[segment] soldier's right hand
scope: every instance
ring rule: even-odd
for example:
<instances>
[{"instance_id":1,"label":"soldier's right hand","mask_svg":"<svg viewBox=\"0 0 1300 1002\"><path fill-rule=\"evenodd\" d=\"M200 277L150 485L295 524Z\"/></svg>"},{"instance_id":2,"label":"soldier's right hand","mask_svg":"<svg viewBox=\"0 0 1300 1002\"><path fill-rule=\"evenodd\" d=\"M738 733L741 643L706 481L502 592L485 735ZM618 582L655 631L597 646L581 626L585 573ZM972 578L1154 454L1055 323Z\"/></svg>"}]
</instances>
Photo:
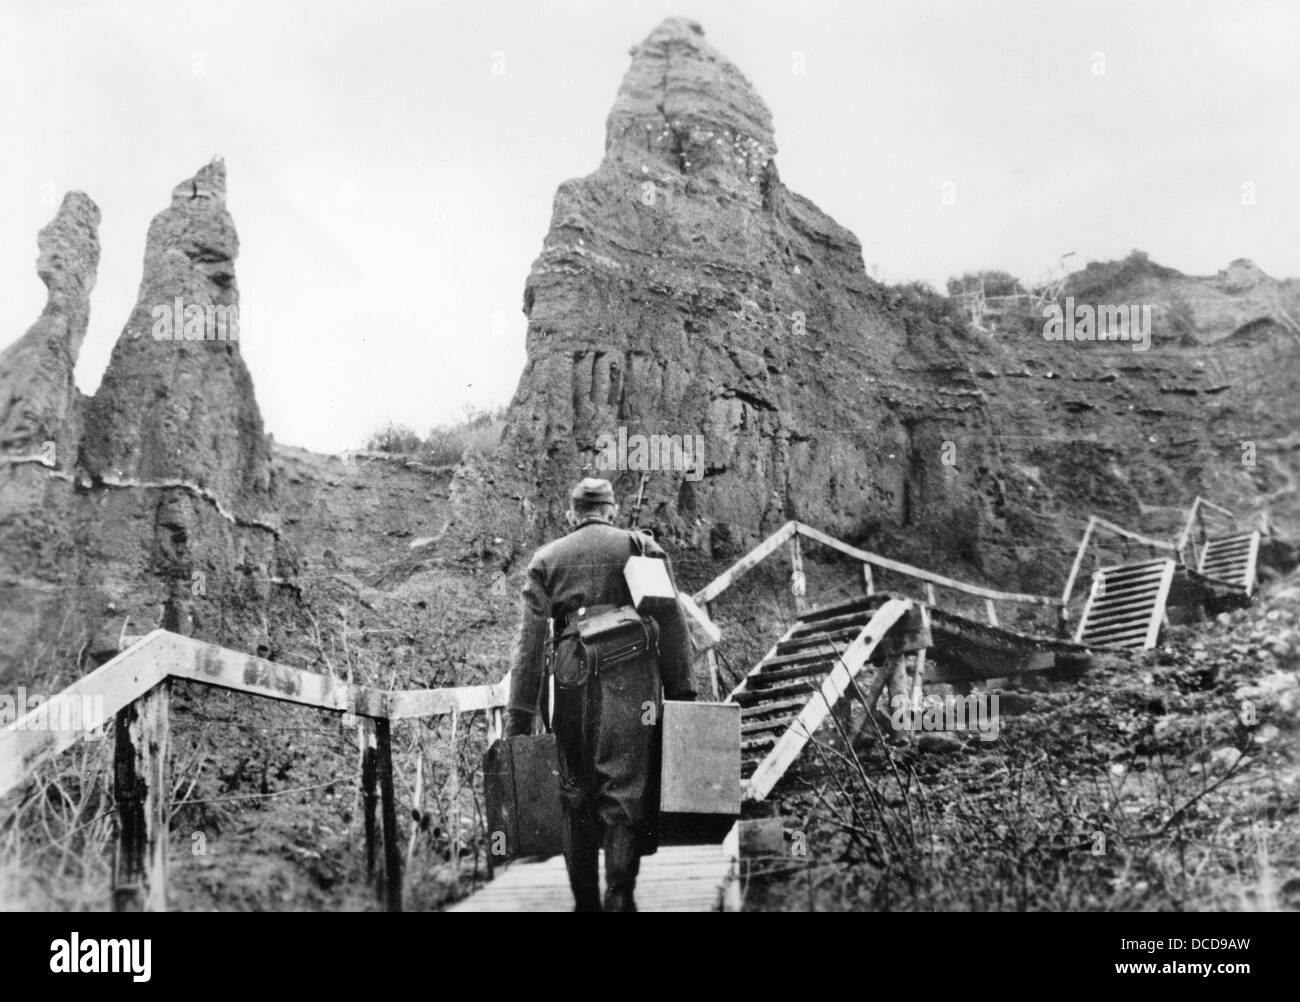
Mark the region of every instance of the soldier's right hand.
<instances>
[{"instance_id":1,"label":"soldier's right hand","mask_svg":"<svg viewBox=\"0 0 1300 1002\"><path fill-rule=\"evenodd\" d=\"M504 735L506 738L531 735L533 728L533 714L523 710L512 709L505 712Z\"/></svg>"}]
</instances>

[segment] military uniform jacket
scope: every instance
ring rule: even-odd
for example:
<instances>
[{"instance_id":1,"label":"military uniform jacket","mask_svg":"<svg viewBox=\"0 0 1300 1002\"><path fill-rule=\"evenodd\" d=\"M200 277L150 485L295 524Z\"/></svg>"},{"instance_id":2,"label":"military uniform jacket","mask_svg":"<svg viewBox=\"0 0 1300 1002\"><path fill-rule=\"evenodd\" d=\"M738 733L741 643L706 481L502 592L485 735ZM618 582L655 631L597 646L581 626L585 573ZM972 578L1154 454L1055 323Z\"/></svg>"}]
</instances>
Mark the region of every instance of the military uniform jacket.
<instances>
[{"instance_id":1,"label":"military uniform jacket","mask_svg":"<svg viewBox=\"0 0 1300 1002\"><path fill-rule=\"evenodd\" d=\"M554 622L556 641L553 663L557 684L553 722L559 745L562 791L571 809L591 809L605 824L631 824L644 831L657 819L658 776L657 772L660 683L670 699L693 692L692 651L683 614L677 609L654 617L659 628L657 672L653 663L605 672L589 683L580 697L560 684L585 675L576 636L569 627L569 617L582 608L632 604L622 570L635 548L629 531L592 518L581 523L571 533L540 548L529 563L523 588L522 622L512 659L509 709L536 712L543 678L549 622ZM645 556L668 558L654 541L643 536Z\"/></svg>"}]
</instances>

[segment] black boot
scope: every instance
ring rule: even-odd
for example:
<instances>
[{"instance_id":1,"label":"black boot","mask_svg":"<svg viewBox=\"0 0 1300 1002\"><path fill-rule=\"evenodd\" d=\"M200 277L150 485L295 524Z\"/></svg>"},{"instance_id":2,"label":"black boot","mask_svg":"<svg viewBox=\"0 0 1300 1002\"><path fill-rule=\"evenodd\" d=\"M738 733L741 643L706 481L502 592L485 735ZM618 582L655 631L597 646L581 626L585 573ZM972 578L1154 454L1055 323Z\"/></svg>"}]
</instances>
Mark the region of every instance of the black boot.
<instances>
[{"instance_id":1,"label":"black boot","mask_svg":"<svg viewBox=\"0 0 1300 1002\"><path fill-rule=\"evenodd\" d=\"M626 825L611 825L606 828L604 843L605 855L606 889L603 909L608 912L636 912L633 894L640 863L640 850L634 828Z\"/></svg>"},{"instance_id":2,"label":"black boot","mask_svg":"<svg viewBox=\"0 0 1300 1002\"><path fill-rule=\"evenodd\" d=\"M575 912L598 912L602 910L599 883L598 856L599 845L597 820L587 810L571 811L566 805L564 813L565 858L571 888L575 901Z\"/></svg>"}]
</instances>

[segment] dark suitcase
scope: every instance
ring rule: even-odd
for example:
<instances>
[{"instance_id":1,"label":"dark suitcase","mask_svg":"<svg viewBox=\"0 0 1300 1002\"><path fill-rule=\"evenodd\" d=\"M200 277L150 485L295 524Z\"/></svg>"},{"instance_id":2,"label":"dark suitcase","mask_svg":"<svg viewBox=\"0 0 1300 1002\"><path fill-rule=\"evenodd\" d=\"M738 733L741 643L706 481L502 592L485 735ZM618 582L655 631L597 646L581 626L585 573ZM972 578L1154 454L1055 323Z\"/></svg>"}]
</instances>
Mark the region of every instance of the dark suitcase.
<instances>
[{"instance_id":1,"label":"dark suitcase","mask_svg":"<svg viewBox=\"0 0 1300 1002\"><path fill-rule=\"evenodd\" d=\"M529 856L554 856L564 851L557 746L555 734L546 734L503 738L493 743L484 756L483 764L489 853L494 863Z\"/></svg>"}]
</instances>

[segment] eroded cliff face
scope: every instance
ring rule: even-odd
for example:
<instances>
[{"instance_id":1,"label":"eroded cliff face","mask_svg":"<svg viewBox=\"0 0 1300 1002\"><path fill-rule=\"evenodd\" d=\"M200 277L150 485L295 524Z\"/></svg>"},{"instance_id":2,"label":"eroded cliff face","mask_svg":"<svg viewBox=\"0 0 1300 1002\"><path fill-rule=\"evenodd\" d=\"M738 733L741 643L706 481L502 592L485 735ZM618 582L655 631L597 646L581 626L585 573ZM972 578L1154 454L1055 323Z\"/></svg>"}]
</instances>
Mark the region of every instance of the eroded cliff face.
<instances>
[{"instance_id":1,"label":"eroded cliff face","mask_svg":"<svg viewBox=\"0 0 1300 1002\"><path fill-rule=\"evenodd\" d=\"M209 336L208 311L238 307L237 236L225 203L225 168L216 161L181 183L150 228L139 295L94 400L82 401L71 384L98 253L93 202L74 192L42 235L40 272L51 301L33 329L0 357L4 453L26 455L55 440L56 466L8 462L0 472L0 586L10 599L0 611L0 674L39 638L64 629L93 637L90 653L110 651L127 616L135 633L160 624L253 651L299 629L315 581L404 592L414 579L442 580L450 561L505 602L530 547L560 529L569 486L584 473L609 475L626 506L650 464L643 521L667 539L685 576L704 577L790 517L898 558L1018 590L1056 593L1089 513L1148 532L1172 535L1197 492L1248 514L1267 508L1284 532L1296 533L1300 408L1300 289L1239 260L1214 277L1185 276L1136 256L1076 272L1064 291L1081 303L1153 305L1151 345L1047 342L1037 315L989 334L968 328L949 301L869 279L856 237L780 182L770 113L742 74L709 46L694 23L671 19L637 47L607 122L606 154L592 175L560 185L550 230L526 284L527 358L498 452L463 462L450 485L403 480L399 491L421 510L407 516L363 466L307 477L295 462L273 460L238 340ZM639 435L691 447L637 452Z\"/></svg>"},{"instance_id":2,"label":"eroded cliff face","mask_svg":"<svg viewBox=\"0 0 1300 1002\"><path fill-rule=\"evenodd\" d=\"M634 498L646 457L607 449L622 436L701 436L705 462L650 472L644 520L678 545L709 556L730 556L791 517L904 558L1034 590L1056 591L1085 520L1094 511L1144 529L1153 514L1171 524L1198 491L1252 511L1261 498L1289 488L1294 458L1296 343L1287 326L1294 292L1240 261L1208 280L1185 276L1138 259L1084 270L1071 287L1084 301L1156 303L1153 349L1141 355L1125 345L1063 345L1042 338L1042 321L989 335L970 329L949 302L870 280L856 237L780 182L770 113L741 73L707 43L694 22L670 18L637 47L607 122L606 154L593 174L560 185L549 231L526 284L527 357L497 462L469 462L456 479L457 527L477 552L510 561L509 539L535 540L560 528L568 488L581 474L607 474L626 506ZM1271 458L1252 468L1239 462L1241 438L1252 438Z\"/></svg>"},{"instance_id":3,"label":"eroded cliff face","mask_svg":"<svg viewBox=\"0 0 1300 1002\"><path fill-rule=\"evenodd\" d=\"M273 607L293 600L295 557L280 540L270 449L238 340L237 236L225 203L225 165L216 160L175 187L170 206L154 218L149 230L138 301L111 355L101 386L89 401L78 395L71 378L86 327L98 247L94 231L99 211L80 193L69 194L54 222L41 233L39 273L50 289L50 303L31 332L3 355L5 453L11 457L53 439L58 444L56 464L6 462L0 529L7 564L0 586L7 594L0 674L34 670L33 645L54 648L62 637L77 638L83 665L111 654L121 630L136 634L161 626L250 650L269 645Z\"/></svg>"},{"instance_id":4,"label":"eroded cliff face","mask_svg":"<svg viewBox=\"0 0 1300 1002\"><path fill-rule=\"evenodd\" d=\"M1253 529L1264 511L1285 535L1295 535L1300 507L1295 481L1300 455L1300 330L1291 319L1300 309L1295 282L1276 282L1247 261L1236 261L1215 276L1188 276L1134 254L1121 262L1095 263L1069 277L1061 300L1080 313L1075 325L1083 326L1082 309L1149 311L1144 347L1136 341L1051 341L1042 336L1046 320L1038 310L986 337L986 348L969 362L995 416L1007 466L1035 489L1017 508L1028 522L1018 549L1026 561L1042 548L1052 526L1060 527L1063 548L1077 537L1081 520L1094 512L1156 536L1176 536L1196 493L1230 507Z\"/></svg>"},{"instance_id":5,"label":"eroded cliff face","mask_svg":"<svg viewBox=\"0 0 1300 1002\"><path fill-rule=\"evenodd\" d=\"M101 213L93 201L81 192L68 192L55 217L38 235L37 274L48 289L47 301L41 315L24 336L0 352L0 451L9 456L37 455L43 451L45 461L65 470L73 466L77 436L76 412L79 395L74 384L73 369L88 326L90 294L94 288L100 253L97 231ZM52 451L45 445L54 442Z\"/></svg>"},{"instance_id":6,"label":"eroded cliff face","mask_svg":"<svg viewBox=\"0 0 1300 1002\"><path fill-rule=\"evenodd\" d=\"M113 477L153 481L179 477L211 490L231 504L264 509L269 492L270 454L252 384L241 354L229 307L238 308L239 298L234 269L239 240L225 203L226 179L224 164L216 160L174 188L170 206L154 218L148 232L142 280L137 303L113 351L106 374L90 406L87 432L81 451L81 465L95 478Z\"/></svg>"},{"instance_id":7,"label":"eroded cliff face","mask_svg":"<svg viewBox=\"0 0 1300 1002\"><path fill-rule=\"evenodd\" d=\"M770 112L742 74L705 41L697 24L671 18L637 47L608 121L606 154L595 174L560 186L549 232L527 283L528 359L509 416L503 450L527 523L554 528L572 480L601 466L601 434L703 436L704 470L656 470L647 487L646 517L668 535L706 550L732 548L794 516L843 535L861 536L877 525L936 527L957 517L979 532L966 489L976 473L957 479L929 461L957 429L974 444L991 436L988 408L962 360L964 333L908 308L867 276L857 238L780 182ZM635 494L639 471L608 471L624 500ZM973 444L972 471L985 447Z\"/></svg>"}]
</instances>

